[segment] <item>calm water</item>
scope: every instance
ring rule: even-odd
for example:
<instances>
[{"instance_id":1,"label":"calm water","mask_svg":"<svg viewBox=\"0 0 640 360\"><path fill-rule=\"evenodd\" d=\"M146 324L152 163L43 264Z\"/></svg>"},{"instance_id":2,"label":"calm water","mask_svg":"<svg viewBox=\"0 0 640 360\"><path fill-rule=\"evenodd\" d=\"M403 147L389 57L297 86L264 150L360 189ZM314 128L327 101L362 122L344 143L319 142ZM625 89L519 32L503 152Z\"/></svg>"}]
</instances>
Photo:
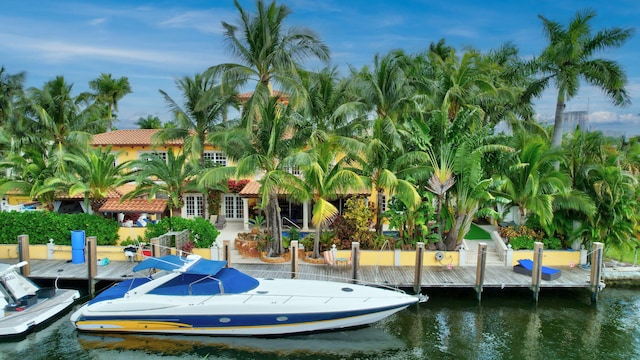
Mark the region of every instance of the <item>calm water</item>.
<instances>
[{"instance_id":1,"label":"calm water","mask_svg":"<svg viewBox=\"0 0 640 360\"><path fill-rule=\"evenodd\" d=\"M588 294L583 292L541 292L538 307L533 306L528 292L508 293L484 293L481 305L477 305L471 292L455 293L447 292L431 293L430 301L402 312L374 326L356 330L272 339L258 338L222 338L183 336L142 336L122 335L98 336L78 333L71 326L66 316L45 329L30 335L22 342L0 343L0 359L9 359L201 359L454 359L640 359L640 290L608 289L603 292L597 305L590 305Z\"/></svg>"}]
</instances>

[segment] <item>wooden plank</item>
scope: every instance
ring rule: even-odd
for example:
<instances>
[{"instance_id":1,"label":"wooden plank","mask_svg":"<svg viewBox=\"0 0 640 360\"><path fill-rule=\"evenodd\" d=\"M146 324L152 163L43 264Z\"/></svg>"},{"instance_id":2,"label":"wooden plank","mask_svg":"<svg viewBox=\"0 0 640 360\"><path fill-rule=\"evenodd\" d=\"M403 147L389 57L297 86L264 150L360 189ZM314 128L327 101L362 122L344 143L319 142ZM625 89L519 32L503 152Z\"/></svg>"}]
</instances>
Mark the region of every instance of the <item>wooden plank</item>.
<instances>
[{"instance_id":1,"label":"wooden plank","mask_svg":"<svg viewBox=\"0 0 640 360\"><path fill-rule=\"evenodd\" d=\"M461 287L472 288L475 280L475 266L466 266L449 268L442 266L423 267L422 276L422 287L426 288ZM371 266L359 268L359 277L362 282L395 287L413 287L414 274L414 267ZM38 278L87 280L87 264L75 264L62 260L31 260L31 277ZM496 266L487 266L484 284L484 288L528 288L531 284L531 277L515 273L510 267ZM299 279L306 279L350 282L351 266L331 266L300 263ZM562 276L556 280L548 281L543 280L539 286L545 288L589 288L589 272L579 268L559 267L562 271ZM235 268L255 277L266 278L290 278L290 264L265 264L234 264ZM132 268L138 263L119 261L111 261L107 266L98 266L98 273L96 280L118 281L133 276Z\"/></svg>"}]
</instances>

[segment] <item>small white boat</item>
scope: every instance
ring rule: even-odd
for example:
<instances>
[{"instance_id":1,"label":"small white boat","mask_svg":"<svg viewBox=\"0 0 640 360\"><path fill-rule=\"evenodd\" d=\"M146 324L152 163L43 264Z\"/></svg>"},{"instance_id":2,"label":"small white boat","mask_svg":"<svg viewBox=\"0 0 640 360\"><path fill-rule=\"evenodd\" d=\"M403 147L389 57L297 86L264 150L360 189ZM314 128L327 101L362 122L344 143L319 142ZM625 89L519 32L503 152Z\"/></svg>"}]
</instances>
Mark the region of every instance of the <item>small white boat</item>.
<instances>
[{"instance_id":1,"label":"small white boat","mask_svg":"<svg viewBox=\"0 0 640 360\"><path fill-rule=\"evenodd\" d=\"M35 327L55 318L73 305L76 299L80 298L80 293L76 290L68 289L40 288L27 278L21 275L18 270L29 263L24 261L14 265L0 264L0 306L2 310L0 318L0 336L19 336L27 333Z\"/></svg>"},{"instance_id":2,"label":"small white boat","mask_svg":"<svg viewBox=\"0 0 640 360\"><path fill-rule=\"evenodd\" d=\"M193 255L183 258L173 255L160 258L150 258L135 266L133 271L152 270L161 270L145 278L127 279L104 291L71 315L71 321L80 331L224 335L263 336L324 331L364 326L385 318L420 301L422 297L405 294L401 291L352 284L314 280L254 278L235 269L226 267L226 261L211 261Z\"/></svg>"}]
</instances>

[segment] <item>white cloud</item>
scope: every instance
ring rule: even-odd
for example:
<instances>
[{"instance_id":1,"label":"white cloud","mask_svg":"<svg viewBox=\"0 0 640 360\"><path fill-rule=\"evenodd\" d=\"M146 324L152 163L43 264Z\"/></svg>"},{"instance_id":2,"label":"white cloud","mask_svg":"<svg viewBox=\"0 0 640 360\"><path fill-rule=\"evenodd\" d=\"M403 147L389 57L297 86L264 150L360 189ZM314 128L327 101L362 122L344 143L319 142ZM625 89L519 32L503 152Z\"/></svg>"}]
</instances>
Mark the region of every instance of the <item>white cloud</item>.
<instances>
[{"instance_id":1,"label":"white cloud","mask_svg":"<svg viewBox=\"0 0 640 360\"><path fill-rule=\"evenodd\" d=\"M91 20L88 22L90 25L97 26L102 24L106 22L107 20L107 19L103 17L104 18L98 18Z\"/></svg>"},{"instance_id":2,"label":"white cloud","mask_svg":"<svg viewBox=\"0 0 640 360\"><path fill-rule=\"evenodd\" d=\"M161 22L160 26L175 28L194 28L202 32L207 33L221 34L223 30L221 24L219 13L215 13L211 11L189 11L174 16Z\"/></svg>"}]
</instances>

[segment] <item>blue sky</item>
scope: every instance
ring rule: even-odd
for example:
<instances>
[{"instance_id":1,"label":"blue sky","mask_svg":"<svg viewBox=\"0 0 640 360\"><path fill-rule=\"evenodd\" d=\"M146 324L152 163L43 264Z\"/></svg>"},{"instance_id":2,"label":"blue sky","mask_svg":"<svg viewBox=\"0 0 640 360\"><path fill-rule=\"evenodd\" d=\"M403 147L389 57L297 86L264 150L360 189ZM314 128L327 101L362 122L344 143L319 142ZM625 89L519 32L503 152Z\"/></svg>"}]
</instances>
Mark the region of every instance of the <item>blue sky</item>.
<instances>
[{"instance_id":1,"label":"blue sky","mask_svg":"<svg viewBox=\"0 0 640 360\"><path fill-rule=\"evenodd\" d=\"M88 82L103 73L110 73L115 77L128 76L133 92L120 101L116 128L135 128L134 122L140 117L155 115L168 122L171 116L158 89L166 91L177 101L181 97L175 86L175 79L205 71L209 66L234 60L225 49L222 36L221 20L236 24L238 16L232 0L206 1L136 1L4 0L0 15L0 62L10 74L26 71L28 87L39 87L59 74L74 85L74 94L88 90ZM580 10L589 7L598 13L593 22L594 29L617 26L637 28L640 23L640 3L636 0L588 1L538 0L502 1L482 1L472 0L442 1L422 0L404 1L282 0L294 12L287 20L287 26L305 26L315 31L330 46L331 63L346 72L350 65L357 67L371 63L375 53L383 54L399 48L413 54L424 50L442 38L459 51L468 45L485 52L509 41L515 44L524 58L538 55L546 44L538 14L565 24ZM583 85L578 96L567 104L567 111L588 111L591 126L618 134L640 135L640 69L636 61L640 56L640 34L636 33L623 47L599 55L619 62L627 72L632 105L624 108L616 108L596 89ZM548 90L535 104L540 120L552 119L554 112L555 94ZM241 0L242 7L255 11L255 0ZM314 70L322 65L311 61L306 67Z\"/></svg>"}]
</instances>

